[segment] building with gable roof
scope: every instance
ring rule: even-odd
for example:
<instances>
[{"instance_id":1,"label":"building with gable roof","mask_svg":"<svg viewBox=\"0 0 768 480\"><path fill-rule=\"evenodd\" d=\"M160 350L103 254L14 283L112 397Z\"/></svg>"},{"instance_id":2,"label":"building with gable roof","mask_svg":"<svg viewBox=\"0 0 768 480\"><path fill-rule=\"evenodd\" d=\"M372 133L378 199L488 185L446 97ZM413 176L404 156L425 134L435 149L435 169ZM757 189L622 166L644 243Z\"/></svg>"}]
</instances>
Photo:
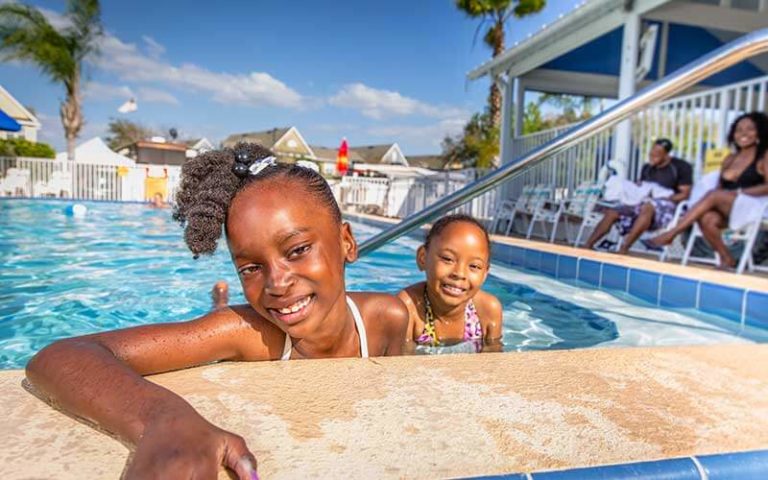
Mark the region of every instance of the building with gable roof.
<instances>
[{"instance_id":1,"label":"building with gable roof","mask_svg":"<svg viewBox=\"0 0 768 480\"><path fill-rule=\"evenodd\" d=\"M36 116L25 107L0 85L0 109L13 119L20 124L22 128L19 132L10 132L0 131L0 139L22 138L31 142L37 142L38 132L41 127L41 123Z\"/></svg>"}]
</instances>

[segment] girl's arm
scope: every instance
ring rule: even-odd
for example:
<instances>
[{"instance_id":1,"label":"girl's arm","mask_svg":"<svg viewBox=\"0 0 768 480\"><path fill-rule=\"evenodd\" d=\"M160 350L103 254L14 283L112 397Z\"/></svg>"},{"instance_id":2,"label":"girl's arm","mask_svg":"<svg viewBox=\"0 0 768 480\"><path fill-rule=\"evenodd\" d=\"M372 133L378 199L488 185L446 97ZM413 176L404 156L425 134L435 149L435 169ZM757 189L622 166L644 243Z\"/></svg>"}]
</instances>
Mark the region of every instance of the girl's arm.
<instances>
[{"instance_id":1,"label":"girl's arm","mask_svg":"<svg viewBox=\"0 0 768 480\"><path fill-rule=\"evenodd\" d=\"M27 365L26 372L30 383L53 403L66 411L94 422L137 448L128 471L129 477L140 478L150 472L166 472L171 477L184 477L184 472L214 472L222 464L236 471L240 478L250 478L245 458L255 466L255 461L241 438L217 428L205 420L182 398L166 389L146 380L142 376L216 361L242 357L271 358L264 336L232 309L226 309L211 313L192 322L144 326L58 341L40 351ZM243 347L246 340L256 347Z\"/></svg>"},{"instance_id":2,"label":"girl's arm","mask_svg":"<svg viewBox=\"0 0 768 480\"><path fill-rule=\"evenodd\" d=\"M415 353L416 349L416 343L414 339L415 335L414 331L416 324L416 319L418 315L416 308L417 308L412 299L408 293L407 289L404 289L397 293L397 296L406 308L408 318L407 322L406 335L405 341L402 350L402 354L411 355Z\"/></svg>"},{"instance_id":3,"label":"girl's arm","mask_svg":"<svg viewBox=\"0 0 768 480\"><path fill-rule=\"evenodd\" d=\"M484 344L483 352L498 352L502 351L503 323L503 307L497 297L481 290L476 296L476 305L479 309L480 318L484 333Z\"/></svg>"}]
</instances>

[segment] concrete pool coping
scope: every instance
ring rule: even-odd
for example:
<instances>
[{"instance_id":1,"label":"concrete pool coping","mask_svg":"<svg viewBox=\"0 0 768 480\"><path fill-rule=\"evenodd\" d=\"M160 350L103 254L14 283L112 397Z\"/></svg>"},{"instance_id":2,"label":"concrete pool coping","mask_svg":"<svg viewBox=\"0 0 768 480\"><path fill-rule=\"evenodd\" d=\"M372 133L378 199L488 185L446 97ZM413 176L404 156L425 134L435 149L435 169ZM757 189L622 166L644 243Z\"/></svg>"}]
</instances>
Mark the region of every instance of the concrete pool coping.
<instances>
[{"instance_id":1,"label":"concrete pool coping","mask_svg":"<svg viewBox=\"0 0 768 480\"><path fill-rule=\"evenodd\" d=\"M217 364L149 377L181 395L218 426L243 435L259 459L262 478L441 478L526 473L676 458L688 458L725 453L768 449L768 345L720 345L714 346L601 349L465 355ZM22 389L23 371L0 371L0 432L0 460L4 478L119 478L129 452L120 442L52 409ZM736 469L755 468L761 464L740 458ZM653 462L654 466L671 464L682 469L677 461ZM534 473L533 479L549 477Z\"/></svg>"}]
</instances>

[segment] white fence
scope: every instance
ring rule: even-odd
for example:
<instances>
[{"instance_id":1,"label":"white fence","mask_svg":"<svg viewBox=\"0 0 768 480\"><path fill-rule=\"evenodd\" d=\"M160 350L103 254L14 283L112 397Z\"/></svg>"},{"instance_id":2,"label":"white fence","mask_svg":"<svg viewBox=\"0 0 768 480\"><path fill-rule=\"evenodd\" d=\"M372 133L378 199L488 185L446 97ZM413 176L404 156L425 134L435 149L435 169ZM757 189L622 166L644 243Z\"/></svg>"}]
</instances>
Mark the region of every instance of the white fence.
<instances>
[{"instance_id":1,"label":"white fence","mask_svg":"<svg viewBox=\"0 0 768 480\"><path fill-rule=\"evenodd\" d=\"M395 178L343 177L340 188L339 201L343 208L353 207L357 210L391 217L404 218L413 214L434 203L438 200L474 181L481 172L471 169L461 171L445 172L424 177L410 178ZM483 219L491 218L496 204L497 190L493 190L454 210Z\"/></svg>"},{"instance_id":2,"label":"white fence","mask_svg":"<svg viewBox=\"0 0 768 480\"><path fill-rule=\"evenodd\" d=\"M172 202L180 177L180 166L171 166L141 165L129 167L113 165L62 162L51 159L0 157L0 196L7 196L31 198L55 197L82 200L121 201L147 201L147 178L165 179L166 201Z\"/></svg>"}]
</instances>

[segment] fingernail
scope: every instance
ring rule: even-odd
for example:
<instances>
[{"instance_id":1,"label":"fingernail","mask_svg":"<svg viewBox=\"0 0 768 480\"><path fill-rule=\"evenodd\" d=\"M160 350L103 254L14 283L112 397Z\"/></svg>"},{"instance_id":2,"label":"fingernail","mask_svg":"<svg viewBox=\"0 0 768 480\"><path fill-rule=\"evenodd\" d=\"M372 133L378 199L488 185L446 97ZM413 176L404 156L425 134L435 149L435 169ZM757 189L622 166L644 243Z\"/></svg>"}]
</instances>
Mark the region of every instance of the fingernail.
<instances>
[{"instance_id":1,"label":"fingernail","mask_svg":"<svg viewBox=\"0 0 768 480\"><path fill-rule=\"evenodd\" d=\"M259 477L256 471L252 471L251 474L251 480L259 480Z\"/></svg>"}]
</instances>

